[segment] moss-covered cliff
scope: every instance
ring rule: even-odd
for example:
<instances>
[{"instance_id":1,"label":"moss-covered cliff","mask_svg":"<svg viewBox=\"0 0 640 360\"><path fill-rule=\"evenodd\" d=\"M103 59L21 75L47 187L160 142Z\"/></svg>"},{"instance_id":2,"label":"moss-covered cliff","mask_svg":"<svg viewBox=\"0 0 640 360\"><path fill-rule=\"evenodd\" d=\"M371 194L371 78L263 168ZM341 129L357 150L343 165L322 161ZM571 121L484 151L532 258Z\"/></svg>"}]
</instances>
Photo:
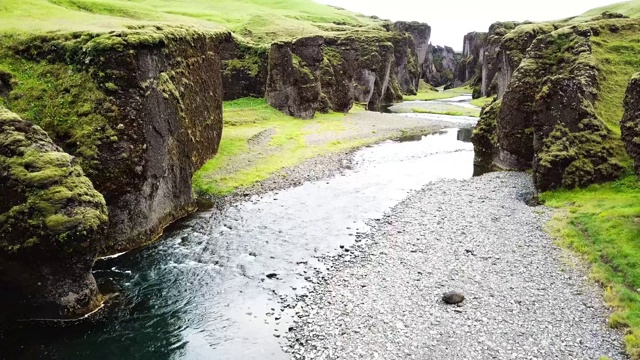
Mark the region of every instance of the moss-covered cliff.
<instances>
[{"instance_id":1,"label":"moss-covered cliff","mask_svg":"<svg viewBox=\"0 0 640 360\"><path fill-rule=\"evenodd\" d=\"M6 37L0 58L0 65L7 76L13 79L5 100L6 105L25 119L41 126L68 152L76 157L98 191L104 195L110 210L110 222L106 252L128 249L142 245L159 234L165 226L194 208L190 185L192 174L215 154L222 130L220 61L219 48L221 43L230 39L229 34L176 27L146 28L103 34L81 33L16 37Z\"/></svg>"},{"instance_id":2,"label":"moss-covered cliff","mask_svg":"<svg viewBox=\"0 0 640 360\"><path fill-rule=\"evenodd\" d=\"M510 64L518 66L512 77L499 74L507 84L496 119L495 128L482 125L488 121L482 121L477 131L486 133L477 135L476 147L482 155L479 160L486 165L488 153L492 154L492 163L502 168L533 169L536 185L541 191L562 187L570 188L615 179L623 173L626 160L619 137L619 131L604 108L611 109L616 107L612 97L622 101L615 90L609 91L616 76L607 66L618 60L605 58L608 53L601 50L611 42L625 42L637 27L637 21L615 18L572 25L564 23L552 24L527 24L518 26L502 37L499 53L503 53L502 72ZM495 138L493 150L489 151L485 139ZM628 66L617 66L618 73L632 71Z\"/></svg>"},{"instance_id":3,"label":"moss-covered cliff","mask_svg":"<svg viewBox=\"0 0 640 360\"><path fill-rule=\"evenodd\" d=\"M366 104L370 110L379 110L381 105L402 101L402 94L415 94L420 72L418 66L417 48L410 32L387 31L364 34L332 37L320 36L301 38L291 42L281 42L273 44L269 56L269 75L267 83L267 100L274 107L289 115L302 118L310 118L318 111L324 112L331 111L348 112L355 102Z\"/></svg>"},{"instance_id":4,"label":"moss-covered cliff","mask_svg":"<svg viewBox=\"0 0 640 360\"><path fill-rule=\"evenodd\" d=\"M0 319L17 316L68 317L94 310L100 303L100 296L91 270L96 254L104 243L107 220L107 209L103 196L95 190L76 160L53 143L46 133L39 127L23 120L15 114L0 106L0 221L0 305L3 309L0 313Z\"/></svg>"}]
</instances>

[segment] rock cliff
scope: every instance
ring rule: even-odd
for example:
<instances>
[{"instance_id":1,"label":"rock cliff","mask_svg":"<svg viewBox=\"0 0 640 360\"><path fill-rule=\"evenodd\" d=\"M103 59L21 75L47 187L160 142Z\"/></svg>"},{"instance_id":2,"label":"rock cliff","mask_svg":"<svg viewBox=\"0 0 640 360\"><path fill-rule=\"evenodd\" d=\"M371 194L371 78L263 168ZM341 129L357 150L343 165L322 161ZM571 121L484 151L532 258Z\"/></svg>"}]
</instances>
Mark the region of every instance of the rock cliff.
<instances>
[{"instance_id":1,"label":"rock cliff","mask_svg":"<svg viewBox=\"0 0 640 360\"><path fill-rule=\"evenodd\" d=\"M594 110L598 98L599 80L599 71L592 53L591 39L610 29L602 24L595 22L563 27L554 31L555 25L520 25L517 44L499 50L511 49L503 65L520 63L511 79L507 78L507 84L498 112L486 112L474 136L474 143L479 153L478 163L486 165L490 157L492 164L502 168L519 169L533 169L536 187L542 191L562 187L571 188L614 179L622 173L624 167L616 160L613 136ZM502 43L510 44L515 35L505 35ZM520 52L526 46L528 50ZM495 127L491 124L495 118ZM530 40L530 47L526 45Z\"/></svg>"},{"instance_id":2,"label":"rock cliff","mask_svg":"<svg viewBox=\"0 0 640 360\"><path fill-rule=\"evenodd\" d=\"M423 79L429 84L436 87L447 85L453 85L454 81L454 76L458 62L458 58L455 52L452 48L447 46L443 47L430 45L430 50L428 51L427 58L423 66Z\"/></svg>"},{"instance_id":3,"label":"rock cliff","mask_svg":"<svg viewBox=\"0 0 640 360\"><path fill-rule=\"evenodd\" d=\"M386 33L377 33L355 36L351 35L330 37L326 36L316 36L301 38L291 42L279 42L272 45L269 55L269 73L267 83L267 101L274 107L289 115L301 118L310 118L318 111L325 112L331 110L347 113L355 102L366 104L369 110L379 110L382 104L391 104L402 99L402 93L415 93L419 78L418 59L416 52L416 46L411 35L405 32L390 31ZM402 85L398 79L403 79Z\"/></svg>"},{"instance_id":4,"label":"rock cliff","mask_svg":"<svg viewBox=\"0 0 640 360\"><path fill-rule=\"evenodd\" d=\"M455 87L469 82L473 85L479 85L481 82L482 76L482 67L485 48L485 43L487 39L487 33L477 32L472 32L465 35L463 42L463 51L461 60L456 67L455 77Z\"/></svg>"},{"instance_id":5,"label":"rock cliff","mask_svg":"<svg viewBox=\"0 0 640 360\"><path fill-rule=\"evenodd\" d=\"M636 173L640 176L640 72L634 75L629 83L626 93L624 103L624 115L620 124L621 126L622 136L627 152L634 161Z\"/></svg>"},{"instance_id":6,"label":"rock cliff","mask_svg":"<svg viewBox=\"0 0 640 360\"><path fill-rule=\"evenodd\" d=\"M53 143L46 133L39 127L23 120L0 106L0 221L0 306L4 309L12 309L10 313L0 310L0 320L4 317L66 318L84 314L98 308L101 300L91 269L100 247L104 245L107 220L107 209L103 196L95 190L75 159Z\"/></svg>"},{"instance_id":7,"label":"rock cliff","mask_svg":"<svg viewBox=\"0 0 640 360\"><path fill-rule=\"evenodd\" d=\"M3 58L13 65L16 86L8 94L6 102L11 109L47 130L57 144L76 157L97 190L104 195L109 211L108 241L103 252L108 253L135 248L149 242L159 235L165 226L193 210L195 206L191 188L191 178L194 172L216 153L222 131L220 43L232 40L229 34L206 32L185 28L142 28L106 34L73 34L32 37L13 43L10 54ZM37 91L26 87L29 83L17 80L32 67L41 72L48 86ZM48 101L62 103L42 110Z\"/></svg>"},{"instance_id":8,"label":"rock cliff","mask_svg":"<svg viewBox=\"0 0 640 360\"><path fill-rule=\"evenodd\" d=\"M253 45L247 44L241 40L234 38L233 41L226 41L221 44L220 52L222 72L222 84L225 101L246 97L254 97L261 98L265 96L266 88L266 82L268 74L268 60L269 48L265 46Z\"/></svg>"}]
</instances>

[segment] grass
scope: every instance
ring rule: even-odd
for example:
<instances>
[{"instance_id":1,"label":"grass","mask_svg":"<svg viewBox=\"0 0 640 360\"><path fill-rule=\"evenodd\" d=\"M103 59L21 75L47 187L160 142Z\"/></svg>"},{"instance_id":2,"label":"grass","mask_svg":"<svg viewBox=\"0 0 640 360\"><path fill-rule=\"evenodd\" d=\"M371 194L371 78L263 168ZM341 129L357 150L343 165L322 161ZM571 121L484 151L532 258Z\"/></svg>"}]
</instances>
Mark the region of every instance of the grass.
<instances>
[{"instance_id":1,"label":"grass","mask_svg":"<svg viewBox=\"0 0 640 360\"><path fill-rule=\"evenodd\" d=\"M404 101L427 100L435 100L446 99L455 97L463 95L470 95L472 92L472 88L465 86L442 91L437 90L432 88L422 88L419 90L417 95L404 96Z\"/></svg>"},{"instance_id":2,"label":"grass","mask_svg":"<svg viewBox=\"0 0 640 360\"><path fill-rule=\"evenodd\" d=\"M613 4L597 8L590 10L583 14L571 20L574 21L584 21L599 15L605 11L616 12L624 14L633 18L640 17L640 0L632 0Z\"/></svg>"},{"instance_id":3,"label":"grass","mask_svg":"<svg viewBox=\"0 0 640 360\"><path fill-rule=\"evenodd\" d=\"M456 116L479 117L480 113L480 109L471 108L467 108L453 105L442 105L438 104L437 106L430 106L427 108L412 108L413 113L424 113L446 115Z\"/></svg>"},{"instance_id":4,"label":"grass","mask_svg":"<svg viewBox=\"0 0 640 360\"><path fill-rule=\"evenodd\" d=\"M195 26L206 29L229 29L239 36L257 43L268 43L274 40L299 37L304 35L321 34L357 30L377 29L382 30L381 21L317 3L311 0L192 0L188 1L170 0L24 0L17 1L5 0L0 3L0 32L69 31L89 31L100 32L124 29L133 25L167 24Z\"/></svg>"},{"instance_id":5,"label":"grass","mask_svg":"<svg viewBox=\"0 0 640 360\"><path fill-rule=\"evenodd\" d=\"M632 75L640 69L640 59L637 55L640 51L640 35L636 31L626 30L617 34L613 34L607 31L603 32L601 36L592 37L593 53L600 71L600 89L596 106L596 113L619 138L620 128L619 123L624 113L623 102L627 86Z\"/></svg>"},{"instance_id":6,"label":"grass","mask_svg":"<svg viewBox=\"0 0 640 360\"><path fill-rule=\"evenodd\" d=\"M485 105L492 102L494 99L494 97L492 96L490 97L484 97L476 99L474 99L470 102L471 104L480 108L481 108Z\"/></svg>"},{"instance_id":7,"label":"grass","mask_svg":"<svg viewBox=\"0 0 640 360\"><path fill-rule=\"evenodd\" d=\"M368 139L358 139L343 141L333 141L317 145L307 145L306 135L327 132L341 132L346 130L344 120L346 115L341 113L317 114L313 120L302 120L287 116L269 106L264 99L244 98L224 103L224 115L225 127L218 154L194 175L193 182L194 191L200 196L217 196L230 194L239 189L247 187L267 178L282 169L296 165L312 157L357 147L378 141L375 137ZM250 139L266 130L271 130L273 134L264 144L251 147ZM358 108L350 112L362 111Z\"/></svg>"},{"instance_id":8,"label":"grass","mask_svg":"<svg viewBox=\"0 0 640 360\"><path fill-rule=\"evenodd\" d=\"M631 175L619 181L602 185L595 185L585 189L567 191L561 190L542 194L541 199L549 206L563 210L549 223L549 231L557 238L561 245L568 247L582 256L592 264L592 277L605 287L605 297L608 304L615 309L609 321L610 327L626 329L625 342L628 353L635 359L640 358L640 275L640 189L640 182L635 175Z\"/></svg>"}]
</instances>

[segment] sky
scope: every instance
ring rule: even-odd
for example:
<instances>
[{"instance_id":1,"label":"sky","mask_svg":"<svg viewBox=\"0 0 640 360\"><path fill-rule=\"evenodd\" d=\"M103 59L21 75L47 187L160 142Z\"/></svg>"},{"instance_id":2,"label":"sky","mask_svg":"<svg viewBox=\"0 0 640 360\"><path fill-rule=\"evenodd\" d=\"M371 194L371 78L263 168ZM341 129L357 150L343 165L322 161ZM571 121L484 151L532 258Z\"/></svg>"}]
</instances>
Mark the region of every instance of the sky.
<instances>
[{"instance_id":1,"label":"sky","mask_svg":"<svg viewBox=\"0 0 640 360\"><path fill-rule=\"evenodd\" d=\"M533 1L511 0L399 0L314 0L321 3L337 6L367 15L376 15L383 19L427 22L432 28L431 42L435 45L448 45L458 51L462 51L464 34L474 31L487 31L492 22L501 21L539 21L560 19L581 14L590 9L614 3L621 2L621 0L539 0Z\"/></svg>"}]
</instances>

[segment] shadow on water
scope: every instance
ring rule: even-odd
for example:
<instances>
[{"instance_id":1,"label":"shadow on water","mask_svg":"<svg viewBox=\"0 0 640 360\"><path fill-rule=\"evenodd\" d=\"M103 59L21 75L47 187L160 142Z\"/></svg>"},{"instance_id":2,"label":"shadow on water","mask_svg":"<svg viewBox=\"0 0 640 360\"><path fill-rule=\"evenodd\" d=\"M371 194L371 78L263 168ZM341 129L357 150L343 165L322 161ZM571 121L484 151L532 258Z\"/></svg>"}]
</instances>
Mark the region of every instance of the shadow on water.
<instances>
[{"instance_id":1,"label":"shadow on water","mask_svg":"<svg viewBox=\"0 0 640 360\"><path fill-rule=\"evenodd\" d=\"M144 249L95 263L95 276L103 290L120 294L105 312L82 323L53 324L26 322L0 330L0 358L19 359L289 359L282 350L280 336L287 332L295 313L296 297L308 295L312 280L328 271L318 257L341 253L363 239L357 235L368 231L367 221L380 217L409 194L430 182L446 179L470 179L473 174L473 146L466 141L470 132L452 129L433 134L407 137L401 142L389 141L354 153L354 167L333 178L249 199L222 211L202 211L169 228L159 242Z\"/></svg>"}]
</instances>

